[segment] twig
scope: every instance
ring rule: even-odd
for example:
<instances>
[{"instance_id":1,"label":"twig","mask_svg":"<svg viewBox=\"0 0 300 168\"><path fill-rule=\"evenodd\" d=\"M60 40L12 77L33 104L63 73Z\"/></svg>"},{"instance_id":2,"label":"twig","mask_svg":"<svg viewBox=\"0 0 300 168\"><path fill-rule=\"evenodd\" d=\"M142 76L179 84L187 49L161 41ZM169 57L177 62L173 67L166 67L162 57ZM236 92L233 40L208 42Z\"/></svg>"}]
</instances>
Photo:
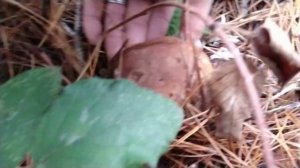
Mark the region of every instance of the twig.
<instances>
[{"instance_id":1,"label":"twig","mask_svg":"<svg viewBox=\"0 0 300 168\"><path fill-rule=\"evenodd\" d=\"M182 22L181 28L183 32L181 33L183 33L183 37L187 39L191 39L190 34L188 31L189 29L189 25L188 25L186 20L189 18L190 14L189 10L184 10L181 18L182 18L183 21ZM189 1L186 0L185 4L188 5L189 5Z\"/></svg>"},{"instance_id":2,"label":"twig","mask_svg":"<svg viewBox=\"0 0 300 168\"><path fill-rule=\"evenodd\" d=\"M293 102L293 103L277 107L277 108L272 109L268 111L267 112L267 113L271 113L278 112L283 110L287 111L285 110L299 109L300 107L300 103L298 102Z\"/></svg>"},{"instance_id":3,"label":"twig","mask_svg":"<svg viewBox=\"0 0 300 168\"><path fill-rule=\"evenodd\" d=\"M264 114L260 107L259 96L257 92L256 88L253 82L253 76L250 72L245 63L239 51L235 46L235 45L229 42L226 38L226 36L222 30L218 28L214 30L215 32L221 39L227 47L230 52L234 55L237 66L243 77L245 81L246 89L252 105L254 109L254 113L256 121L256 123L261 132L261 134L260 132L263 147L264 159L265 157L266 165L270 168L276 168L273 155L271 149L270 141L267 135L269 131L266 125Z\"/></svg>"},{"instance_id":4,"label":"twig","mask_svg":"<svg viewBox=\"0 0 300 168\"><path fill-rule=\"evenodd\" d=\"M82 48L82 43L80 33L81 33L82 17L82 0L76 0L76 8L75 15L74 32L75 30L74 39L74 46L79 57L79 60L83 62L84 60L84 54Z\"/></svg>"},{"instance_id":5,"label":"twig","mask_svg":"<svg viewBox=\"0 0 300 168\"><path fill-rule=\"evenodd\" d=\"M48 14L53 11L52 10L51 1L49 0L42 0L42 4L41 11L43 17L48 20L51 15L52 14Z\"/></svg>"}]
</instances>

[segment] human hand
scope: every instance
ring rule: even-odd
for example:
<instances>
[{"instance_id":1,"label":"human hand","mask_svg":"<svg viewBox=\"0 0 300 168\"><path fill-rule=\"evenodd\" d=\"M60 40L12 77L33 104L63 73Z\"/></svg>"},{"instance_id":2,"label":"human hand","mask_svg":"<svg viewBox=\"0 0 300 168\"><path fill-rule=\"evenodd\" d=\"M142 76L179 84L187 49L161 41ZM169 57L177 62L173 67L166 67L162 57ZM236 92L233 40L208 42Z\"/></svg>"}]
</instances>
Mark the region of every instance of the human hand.
<instances>
[{"instance_id":1,"label":"human hand","mask_svg":"<svg viewBox=\"0 0 300 168\"><path fill-rule=\"evenodd\" d=\"M158 37L165 36L167 32L171 18L172 18L175 7L171 7L162 7L156 8L144 15L109 33L106 38L104 46L107 54L110 59L116 54L126 40L128 40L127 45L132 45L150 40ZM104 3L104 0L84 0L83 15L83 30L90 44L96 44L100 37L102 32L108 29L124 20L124 18L127 18L140 12L154 3L160 0L127 0L127 5L125 5L114 3ZM204 23L198 18L196 16L190 15L186 23L192 38L199 38L204 27ZM190 5L198 9L204 16L208 15L213 0L188 0Z\"/></svg>"}]
</instances>

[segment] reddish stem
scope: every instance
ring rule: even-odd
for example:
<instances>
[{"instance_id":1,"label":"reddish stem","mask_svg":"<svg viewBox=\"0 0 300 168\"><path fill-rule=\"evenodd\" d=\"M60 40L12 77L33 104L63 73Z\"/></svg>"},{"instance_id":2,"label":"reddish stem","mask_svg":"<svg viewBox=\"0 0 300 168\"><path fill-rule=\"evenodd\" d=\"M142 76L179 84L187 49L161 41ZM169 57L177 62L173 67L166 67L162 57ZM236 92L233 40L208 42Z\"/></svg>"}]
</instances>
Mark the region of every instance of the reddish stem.
<instances>
[{"instance_id":1,"label":"reddish stem","mask_svg":"<svg viewBox=\"0 0 300 168\"><path fill-rule=\"evenodd\" d=\"M264 114L261 108L259 100L259 96L257 92L257 90L253 82L253 76L247 67L237 47L232 43L227 40L226 37L225 33L221 30L216 28L215 32L221 39L227 47L230 52L234 55L235 59L235 61L245 81L246 89L250 99L250 101L254 109L254 112L256 123L258 127L261 132L261 136L263 148L263 153L265 158L266 164L269 168L276 168L275 164L271 146L269 138L267 135L270 133L266 125Z\"/></svg>"}]
</instances>

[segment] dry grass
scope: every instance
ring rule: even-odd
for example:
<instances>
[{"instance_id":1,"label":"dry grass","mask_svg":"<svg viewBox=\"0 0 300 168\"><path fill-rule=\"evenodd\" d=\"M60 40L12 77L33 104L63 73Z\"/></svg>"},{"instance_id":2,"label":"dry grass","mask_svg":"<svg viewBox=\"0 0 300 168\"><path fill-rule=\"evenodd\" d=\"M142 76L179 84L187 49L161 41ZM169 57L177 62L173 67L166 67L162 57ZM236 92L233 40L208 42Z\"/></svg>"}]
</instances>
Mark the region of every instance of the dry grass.
<instances>
[{"instance_id":1,"label":"dry grass","mask_svg":"<svg viewBox=\"0 0 300 168\"><path fill-rule=\"evenodd\" d=\"M19 1L7 0L8 3L0 2L0 83L24 71L35 67L55 65L62 67L64 78L66 84L76 81L80 75L87 77L97 75L107 76L106 67L106 60L96 56L84 72L84 64L81 60L74 42L76 38L72 33L67 31L67 24L72 27L74 25L75 5L73 1L58 4L54 4L50 13L43 9L42 1L25 0ZM208 111L200 111L198 107L191 103L187 103L185 107L186 117L177 139L172 143L170 151L163 157L162 164L166 164L170 167L228 167L232 168L243 167L265 167L259 131L253 119L244 123L243 140L237 143L214 137L214 116ZM300 13L295 2L285 1L279 3L269 0L249 0L248 6L237 0L217 0L212 9L212 16L218 20L222 20L227 34L238 37L241 41L237 44L240 51L247 57L256 57L247 41L247 37L264 19L271 17L285 30L290 33L292 42L298 52L300 48L300 42L299 37L300 27L297 22ZM266 113L267 123L272 133L271 142L276 162L279 167L300 167L300 108L299 98L294 91L298 87L295 80L291 82L291 89L283 94L277 94L279 88L271 73L264 94L261 100L263 109ZM87 61L94 49L86 43L84 38L82 49ZM210 46L204 47L206 54L211 55L220 50L223 44ZM204 39L212 39L212 37L204 37Z\"/></svg>"}]
</instances>

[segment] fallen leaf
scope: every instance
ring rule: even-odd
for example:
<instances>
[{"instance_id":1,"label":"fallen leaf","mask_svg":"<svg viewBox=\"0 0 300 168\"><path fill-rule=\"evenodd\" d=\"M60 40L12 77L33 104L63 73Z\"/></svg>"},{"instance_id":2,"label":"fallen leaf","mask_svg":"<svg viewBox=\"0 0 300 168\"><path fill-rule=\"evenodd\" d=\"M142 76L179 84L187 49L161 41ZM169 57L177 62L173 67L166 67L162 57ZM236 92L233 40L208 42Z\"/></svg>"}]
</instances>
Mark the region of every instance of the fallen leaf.
<instances>
[{"instance_id":1,"label":"fallen leaf","mask_svg":"<svg viewBox=\"0 0 300 168\"><path fill-rule=\"evenodd\" d=\"M208 101L205 95L207 95L207 90L204 83L206 79L214 70L212 63L209 58L208 55L195 45L194 44L193 50L194 48L194 54L196 62L196 68L190 79L190 85L188 88L190 92L189 93L189 98L191 98L187 100L194 103L196 107L199 107L201 111L203 111L207 109L207 101Z\"/></svg>"},{"instance_id":2,"label":"fallen leaf","mask_svg":"<svg viewBox=\"0 0 300 168\"><path fill-rule=\"evenodd\" d=\"M115 69L116 75L122 78L126 78L135 82L140 86L153 90L165 96L174 100L179 103L183 101L185 97L186 93L186 88L188 84L191 74L193 70L194 63L193 54L193 48L186 42L178 38L172 37L162 37L154 40L132 46L124 50L122 54L119 57L117 62L119 66Z\"/></svg>"},{"instance_id":3,"label":"fallen leaf","mask_svg":"<svg viewBox=\"0 0 300 168\"><path fill-rule=\"evenodd\" d=\"M252 42L254 49L261 58L270 68L278 78L280 85L284 86L287 82L293 78L300 70L300 57L295 51L293 46L290 41L288 34L283 30L275 23L269 19L267 19L262 26L261 26L256 30L253 39L252 37Z\"/></svg>"},{"instance_id":4,"label":"fallen leaf","mask_svg":"<svg viewBox=\"0 0 300 168\"><path fill-rule=\"evenodd\" d=\"M208 77L207 84L207 97L209 97L209 102L219 114L217 118L216 125L216 135L223 138L235 140L240 140L242 133L243 121L251 117L252 107L247 94L244 80L239 71L233 59L230 61L226 61L219 65L212 74ZM254 76L254 83L259 93L262 90L264 81L264 73L258 71L256 67L249 61L245 60L250 70Z\"/></svg>"}]
</instances>

